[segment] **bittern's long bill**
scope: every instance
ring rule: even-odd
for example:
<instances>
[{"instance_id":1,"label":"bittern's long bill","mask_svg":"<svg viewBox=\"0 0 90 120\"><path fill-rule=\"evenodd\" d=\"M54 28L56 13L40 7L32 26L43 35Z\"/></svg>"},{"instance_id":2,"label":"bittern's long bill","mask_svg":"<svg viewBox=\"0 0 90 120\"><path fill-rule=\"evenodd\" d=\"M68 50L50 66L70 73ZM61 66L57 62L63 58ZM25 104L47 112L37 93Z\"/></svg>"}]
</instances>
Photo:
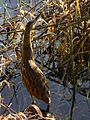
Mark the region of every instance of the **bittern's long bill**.
<instances>
[{"instance_id":1,"label":"bittern's long bill","mask_svg":"<svg viewBox=\"0 0 90 120\"><path fill-rule=\"evenodd\" d=\"M21 72L22 80L28 91L31 95L33 97L35 97L45 102L46 103L48 104L46 105L50 105L51 101L50 92L49 88L48 83L43 73L37 66L35 63L34 59L34 55L32 46L30 36L30 32L32 29L32 27L34 23L36 20L35 18L35 20L28 22L25 29L23 42L22 51L21 69Z\"/></svg>"}]
</instances>

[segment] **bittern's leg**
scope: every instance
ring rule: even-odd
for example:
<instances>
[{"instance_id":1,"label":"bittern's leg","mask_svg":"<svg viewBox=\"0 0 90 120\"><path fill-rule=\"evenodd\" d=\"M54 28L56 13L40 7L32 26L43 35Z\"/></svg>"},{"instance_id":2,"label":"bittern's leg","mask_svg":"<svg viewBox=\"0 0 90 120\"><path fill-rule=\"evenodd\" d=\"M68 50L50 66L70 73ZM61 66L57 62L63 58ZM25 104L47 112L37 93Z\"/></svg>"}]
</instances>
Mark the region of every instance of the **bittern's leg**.
<instances>
[{"instance_id":1,"label":"bittern's leg","mask_svg":"<svg viewBox=\"0 0 90 120\"><path fill-rule=\"evenodd\" d=\"M32 97L32 104L36 104L35 97L34 96L30 96Z\"/></svg>"},{"instance_id":2,"label":"bittern's leg","mask_svg":"<svg viewBox=\"0 0 90 120\"><path fill-rule=\"evenodd\" d=\"M47 107L46 111L49 112L50 104L48 104Z\"/></svg>"}]
</instances>

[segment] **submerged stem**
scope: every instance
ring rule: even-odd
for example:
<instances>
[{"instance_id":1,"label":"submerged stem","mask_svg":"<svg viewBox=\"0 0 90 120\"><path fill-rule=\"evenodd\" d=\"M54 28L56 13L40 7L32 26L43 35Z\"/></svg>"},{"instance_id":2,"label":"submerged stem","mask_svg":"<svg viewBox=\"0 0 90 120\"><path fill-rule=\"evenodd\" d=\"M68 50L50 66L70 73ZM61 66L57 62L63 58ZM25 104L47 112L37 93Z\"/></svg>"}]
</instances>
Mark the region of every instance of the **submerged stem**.
<instances>
[{"instance_id":1,"label":"submerged stem","mask_svg":"<svg viewBox=\"0 0 90 120\"><path fill-rule=\"evenodd\" d=\"M71 61L70 65L71 63L72 77L73 91L72 105L71 107L70 116L70 120L72 120L73 112L73 110L75 102L75 92L76 86L75 75L74 62L74 52L73 39L73 31L71 23L71 18L70 5L68 5L69 15L68 26L69 24L70 30L69 28L70 36L70 47L71 45L70 49L71 57L70 55Z\"/></svg>"}]
</instances>

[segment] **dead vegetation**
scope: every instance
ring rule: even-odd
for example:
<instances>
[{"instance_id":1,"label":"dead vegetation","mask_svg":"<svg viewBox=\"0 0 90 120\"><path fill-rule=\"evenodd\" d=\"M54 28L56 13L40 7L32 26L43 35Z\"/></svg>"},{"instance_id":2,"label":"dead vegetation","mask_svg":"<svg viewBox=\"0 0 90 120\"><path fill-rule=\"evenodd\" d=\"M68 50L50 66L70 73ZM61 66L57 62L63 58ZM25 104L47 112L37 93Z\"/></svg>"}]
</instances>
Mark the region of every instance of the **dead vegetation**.
<instances>
[{"instance_id":1,"label":"dead vegetation","mask_svg":"<svg viewBox=\"0 0 90 120\"><path fill-rule=\"evenodd\" d=\"M2 7L4 12L2 12L1 19L2 17L2 22L0 25L0 103L3 104L2 93L2 92L5 88L6 84L10 90L10 87L9 82L13 79L20 75L20 72L16 73L18 72L15 71L20 69L21 51L23 35L25 26L28 21L35 18L38 14L41 14L40 18L36 23L31 33L31 35L35 56L36 54L36 61L40 66L43 71L45 71L47 78L52 81L56 82L58 84L62 84L69 87L68 84L69 83L73 86L69 88L72 89L77 88L77 91L88 98L90 97L90 82L88 86L84 86L84 84L89 82L90 80L90 1L88 0L63 0L59 1L59 0L46 1L40 0L42 1L36 2L33 6L33 3L25 2L23 1L18 3L19 7L5 6L6 3L2 3ZM14 116L10 114L6 117L9 118L16 119L20 119L19 116L23 120L25 116L26 118L27 116L23 113L21 112ZM10 16L12 15L7 11L11 11L12 8L12 12L16 12L14 16ZM42 118L44 116L38 116L41 117L40 119L45 119L47 118ZM1 115L2 119L6 119ZM12 85L15 87L15 84ZM8 105L9 106L10 102ZM31 117L33 116L28 116Z\"/></svg>"}]
</instances>

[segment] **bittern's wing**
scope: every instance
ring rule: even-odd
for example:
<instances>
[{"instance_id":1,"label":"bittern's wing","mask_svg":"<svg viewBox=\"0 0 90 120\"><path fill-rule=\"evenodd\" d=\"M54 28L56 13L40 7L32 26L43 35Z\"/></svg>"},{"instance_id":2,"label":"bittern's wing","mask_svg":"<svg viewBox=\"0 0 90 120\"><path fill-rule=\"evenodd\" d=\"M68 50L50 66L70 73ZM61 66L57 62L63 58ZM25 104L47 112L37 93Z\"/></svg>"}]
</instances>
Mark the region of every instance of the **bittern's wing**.
<instances>
[{"instance_id":1,"label":"bittern's wing","mask_svg":"<svg viewBox=\"0 0 90 120\"><path fill-rule=\"evenodd\" d=\"M27 78L28 82L31 82L27 84L30 84L29 88L31 89L30 93L34 96L37 97L37 98L42 100L49 104L51 102L50 95L50 91L48 85L48 83L44 75L43 74L43 73L37 66L34 62L35 61L29 60L27 64L25 66L25 70L26 72L24 73L28 74L25 76L27 76L26 80Z\"/></svg>"},{"instance_id":2,"label":"bittern's wing","mask_svg":"<svg viewBox=\"0 0 90 120\"><path fill-rule=\"evenodd\" d=\"M29 61L29 67L30 65L31 69L35 71L35 73L36 73L40 74L44 76L43 72L42 72L38 66L37 66L33 60L29 60L28 63Z\"/></svg>"}]
</instances>

